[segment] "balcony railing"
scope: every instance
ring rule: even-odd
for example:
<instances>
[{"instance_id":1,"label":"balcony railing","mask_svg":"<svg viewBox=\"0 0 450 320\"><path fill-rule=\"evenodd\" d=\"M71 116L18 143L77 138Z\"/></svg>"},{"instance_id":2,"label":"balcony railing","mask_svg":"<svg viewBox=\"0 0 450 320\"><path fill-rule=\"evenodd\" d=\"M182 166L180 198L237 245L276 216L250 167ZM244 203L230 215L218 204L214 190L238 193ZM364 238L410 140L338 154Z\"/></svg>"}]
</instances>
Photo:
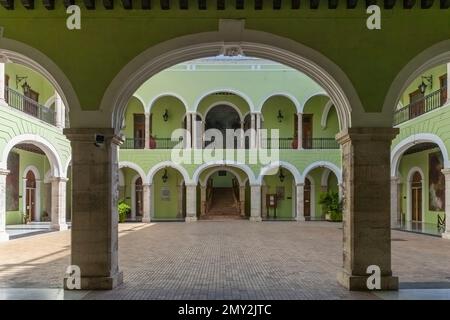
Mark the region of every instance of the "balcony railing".
<instances>
[{"instance_id":1,"label":"balcony railing","mask_svg":"<svg viewBox=\"0 0 450 320\"><path fill-rule=\"evenodd\" d=\"M303 149L339 149L339 145L335 139L333 138L305 138L302 145Z\"/></svg>"},{"instance_id":2,"label":"balcony railing","mask_svg":"<svg viewBox=\"0 0 450 320\"><path fill-rule=\"evenodd\" d=\"M394 125L397 125L412 119L436 109L442 107L445 103L447 99L447 94L446 96L447 88L443 87L438 90L400 109L395 112L394 117Z\"/></svg>"},{"instance_id":3,"label":"balcony railing","mask_svg":"<svg viewBox=\"0 0 450 320\"><path fill-rule=\"evenodd\" d=\"M137 138L136 139L132 138L127 138L121 146L122 149L144 149L145 145L145 139Z\"/></svg>"},{"instance_id":4,"label":"balcony railing","mask_svg":"<svg viewBox=\"0 0 450 320\"><path fill-rule=\"evenodd\" d=\"M8 87L5 87L5 99L9 106L48 123L54 125L55 125L55 112L51 109L41 105L35 101L31 99Z\"/></svg>"},{"instance_id":5,"label":"balcony railing","mask_svg":"<svg viewBox=\"0 0 450 320\"><path fill-rule=\"evenodd\" d=\"M151 138L150 141L150 149L172 149L176 147L183 139L181 138L177 141L172 141L171 138Z\"/></svg>"},{"instance_id":6,"label":"balcony railing","mask_svg":"<svg viewBox=\"0 0 450 320\"><path fill-rule=\"evenodd\" d=\"M297 149L297 144L295 140L295 143L293 138L279 138L278 141L278 149ZM261 143L261 147L265 149L271 149L276 147L276 140L270 139L272 138L268 138L266 139L262 139Z\"/></svg>"}]
</instances>

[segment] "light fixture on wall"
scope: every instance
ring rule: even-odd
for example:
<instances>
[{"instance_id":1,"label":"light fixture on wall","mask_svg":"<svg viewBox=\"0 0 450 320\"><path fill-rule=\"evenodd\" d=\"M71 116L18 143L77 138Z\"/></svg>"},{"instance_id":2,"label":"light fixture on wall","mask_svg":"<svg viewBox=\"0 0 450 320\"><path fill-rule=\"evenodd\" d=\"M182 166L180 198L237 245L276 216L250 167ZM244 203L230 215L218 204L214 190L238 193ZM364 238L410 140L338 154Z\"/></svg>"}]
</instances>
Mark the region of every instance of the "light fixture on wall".
<instances>
[{"instance_id":1,"label":"light fixture on wall","mask_svg":"<svg viewBox=\"0 0 450 320\"><path fill-rule=\"evenodd\" d=\"M168 179L167 169L164 169L164 173L162 177L163 184L164 183L166 183Z\"/></svg>"},{"instance_id":2,"label":"light fixture on wall","mask_svg":"<svg viewBox=\"0 0 450 320\"><path fill-rule=\"evenodd\" d=\"M280 182L283 182L285 178L285 174L284 176L282 169L280 167L279 174L279 178Z\"/></svg>"},{"instance_id":3,"label":"light fixture on wall","mask_svg":"<svg viewBox=\"0 0 450 320\"><path fill-rule=\"evenodd\" d=\"M167 122L169 117L168 111L166 108L165 111L163 115L163 119L166 123Z\"/></svg>"},{"instance_id":4,"label":"light fixture on wall","mask_svg":"<svg viewBox=\"0 0 450 320\"><path fill-rule=\"evenodd\" d=\"M28 78L28 76L22 76L16 75L16 89L20 88L19 87L19 85L24 79L25 81L24 87L26 84L28 87L29 89L29 87L26 81Z\"/></svg>"},{"instance_id":5,"label":"light fixture on wall","mask_svg":"<svg viewBox=\"0 0 450 320\"><path fill-rule=\"evenodd\" d=\"M422 82L419 86L418 88L421 93L424 94L429 84L431 90L433 87L433 76L431 75L429 76L422 76ZM426 80L428 83L428 85L426 84L424 80Z\"/></svg>"},{"instance_id":6,"label":"light fixture on wall","mask_svg":"<svg viewBox=\"0 0 450 320\"><path fill-rule=\"evenodd\" d=\"M279 122L281 123L284 118L283 114L282 114L281 110L278 110L278 114L277 116L278 122Z\"/></svg>"}]
</instances>

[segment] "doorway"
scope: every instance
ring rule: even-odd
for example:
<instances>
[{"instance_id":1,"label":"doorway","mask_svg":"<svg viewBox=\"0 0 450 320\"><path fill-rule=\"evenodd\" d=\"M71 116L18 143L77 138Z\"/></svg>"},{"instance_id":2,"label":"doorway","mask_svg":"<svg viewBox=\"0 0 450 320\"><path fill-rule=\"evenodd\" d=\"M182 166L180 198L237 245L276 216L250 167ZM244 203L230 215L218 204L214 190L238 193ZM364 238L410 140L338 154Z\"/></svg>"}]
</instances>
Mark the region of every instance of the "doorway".
<instances>
[{"instance_id":1,"label":"doorway","mask_svg":"<svg viewBox=\"0 0 450 320\"><path fill-rule=\"evenodd\" d=\"M36 200L36 179L34 174L31 170L27 172L26 179L26 222L28 223L37 220L36 217L36 210L35 206Z\"/></svg>"},{"instance_id":2,"label":"doorway","mask_svg":"<svg viewBox=\"0 0 450 320\"><path fill-rule=\"evenodd\" d=\"M415 222L422 222L422 194L423 190L422 189L422 178L420 173L419 172L415 172L411 183L411 195L412 221Z\"/></svg>"}]
</instances>

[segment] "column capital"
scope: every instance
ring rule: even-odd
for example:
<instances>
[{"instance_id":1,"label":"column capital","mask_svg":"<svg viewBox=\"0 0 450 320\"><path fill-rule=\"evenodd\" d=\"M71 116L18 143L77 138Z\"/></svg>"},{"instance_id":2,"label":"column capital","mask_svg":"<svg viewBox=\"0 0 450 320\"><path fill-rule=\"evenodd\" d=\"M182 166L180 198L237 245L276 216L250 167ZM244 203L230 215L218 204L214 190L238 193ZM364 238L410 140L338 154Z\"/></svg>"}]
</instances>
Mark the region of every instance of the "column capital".
<instances>
[{"instance_id":1,"label":"column capital","mask_svg":"<svg viewBox=\"0 0 450 320\"><path fill-rule=\"evenodd\" d=\"M296 187L304 187L305 184L303 183L296 183Z\"/></svg>"},{"instance_id":2,"label":"column capital","mask_svg":"<svg viewBox=\"0 0 450 320\"><path fill-rule=\"evenodd\" d=\"M399 128L383 127L357 127L355 128L348 128L343 130L336 135L336 139L339 144L344 144L350 141L392 141L396 136L399 132Z\"/></svg>"},{"instance_id":3,"label":"column capital","mask_svg":"<svg viewBox=\"0 0 450 320\"><path fill-rule=\"evenodd\" d=\"M441 170L442 174L444 174L447 178L447 176L450 177L450 168L445 168Z\"/></svg>"},{"instance_id":4,"label":"column capital","mask_svg":"<svg viewBox=\"0 0 450 320\"><path fill-rule=\"evenodd\" d=\"M115 128L65 128L62 133L72 142L90 142L95 143L95 135L103 135L105 138L105 142L112 141L110 142L114 144L119 145L123 143L123 139L115 133Z\"/></svg>"},{"instance_id":5,"label":"column capital","mask_svg":"<svg viewBox=\"0 0 450 320\"><path fill-rule=\"evenodd\" d=\"M69 181L69 179L64 177L52 177L48 180L50 180L50 182L65 182Z\"/></svg>"},{"instance_id":6,"label":"column capital","mask_svg":"<svg viewBox=\"0 0 450 320\"><path fill-rule=\"evenodd\" d=\"M0 175L5 175L5 176L9 174L11 172L9 170L5 169L0 169Z\"/></svg>"},{"instance_id":7,"label":"column capital","mask_svg":"<svg viewBox=\"0 0 450 320\"><path fill-rule=\"evenodd\" d=\"M400 179L401 181L400 177L395 176L391 176L391 183L401 184L400 183Z\"/></svg>"}]
</instances>

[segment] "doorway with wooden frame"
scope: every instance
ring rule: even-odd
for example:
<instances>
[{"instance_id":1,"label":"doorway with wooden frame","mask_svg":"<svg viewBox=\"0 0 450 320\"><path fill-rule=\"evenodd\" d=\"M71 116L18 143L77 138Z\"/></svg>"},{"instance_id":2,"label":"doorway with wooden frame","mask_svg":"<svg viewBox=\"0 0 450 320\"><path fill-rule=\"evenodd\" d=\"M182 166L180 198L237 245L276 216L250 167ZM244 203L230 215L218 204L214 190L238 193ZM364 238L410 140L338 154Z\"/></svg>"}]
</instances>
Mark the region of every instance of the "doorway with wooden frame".
<instances>
[{"instance_id":1,"label":"doorway with wooden frame","mask_svg":"<svg viewBox=\"0 0 450 320\"><path fill-rule=\"evenodd\" d=\"M412 222L422 222L422 191L423 193L422 186L422 177L420 173L416 171L413 175L413 177L411 183L411 205L412 213L411 218Z\"/></svg>"},{"instance_id":2,"label":"doorway with wooden frame","mask_svg":"<svg viewBox=\"0 0 450 320\"><path fill-rule=\"evenodd\" d=\"M26 177L26 221L27 223L38 220L36 218L36 179L34 174L31 170L27 172Z\"/></svg>"}]
</instances>

